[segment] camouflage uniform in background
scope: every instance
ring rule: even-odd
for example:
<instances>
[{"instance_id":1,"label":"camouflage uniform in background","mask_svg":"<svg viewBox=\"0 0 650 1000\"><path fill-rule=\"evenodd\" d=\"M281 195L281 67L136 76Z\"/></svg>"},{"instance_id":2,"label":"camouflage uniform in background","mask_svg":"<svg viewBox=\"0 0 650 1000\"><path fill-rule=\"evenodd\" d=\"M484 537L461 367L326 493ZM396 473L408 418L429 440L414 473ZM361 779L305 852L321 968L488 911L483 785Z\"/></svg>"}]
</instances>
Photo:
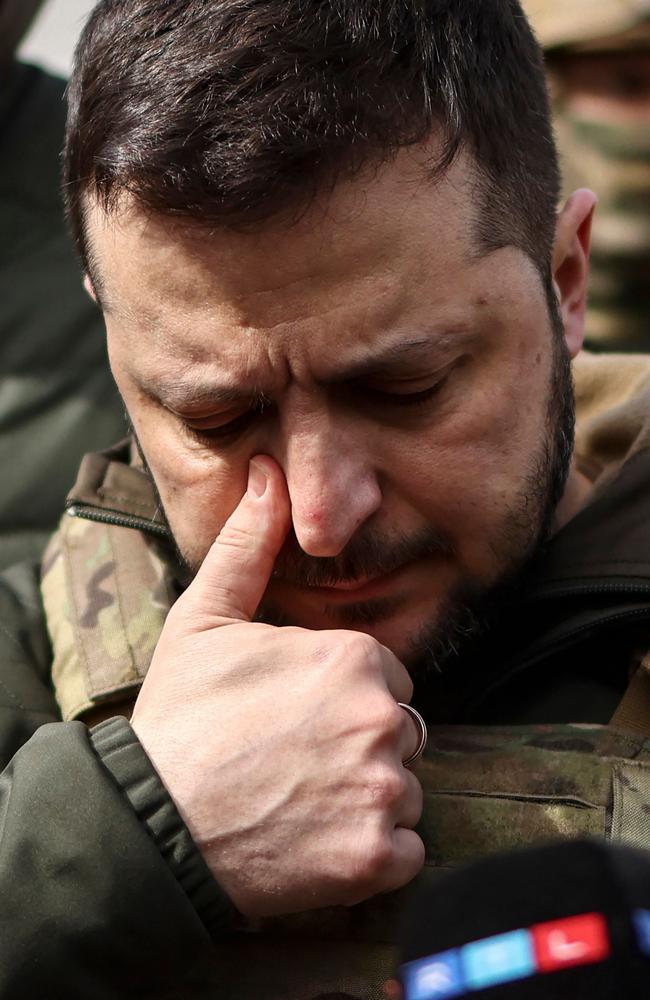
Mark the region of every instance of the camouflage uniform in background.
<instances>
[{"instance_id":1,"label":"camouflage uniform in background","mask_svg":"<svg viewBox=\"0 0 650 1000\"><path fill-rule=\"evenodd\" d=\"M580 187L590 187L600 198L594 226L587 339L591 348L639 351L650 350L650 86L647 93L648 114L631 116L601 115L572 107L563 84L564 73L582 54L644 54L650 80L650 0L525 0L524 5L547 55L555 111L557 136L562 158L565 196ZM626 97L620 96L621 108Z\"/></svg>"}]
</instances>

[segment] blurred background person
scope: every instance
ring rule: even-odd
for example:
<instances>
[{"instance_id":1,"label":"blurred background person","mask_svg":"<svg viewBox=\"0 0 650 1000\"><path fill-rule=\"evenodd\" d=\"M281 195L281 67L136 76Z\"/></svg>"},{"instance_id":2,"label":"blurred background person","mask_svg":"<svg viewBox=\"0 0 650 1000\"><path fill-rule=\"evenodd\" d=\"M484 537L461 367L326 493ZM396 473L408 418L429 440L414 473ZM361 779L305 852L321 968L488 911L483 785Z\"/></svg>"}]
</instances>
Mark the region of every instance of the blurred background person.
<instances>
[{"instance_id":1,"label":"blurred background person","mask_svg":"<svg viewBox=\"0 0 650 1000\"><path fill-rule=\"evenodd\" d=\"M60 191L60 155L65 119L64 80L15 59L16 48L41 5L41 0L0 0L0 568L22 559L39 555L45 540L58 521L67 491L73 483L81 454L110 445L126 433L123 411L107 365L102 316L81 288L80 270L64 221Z\"/></svg>"},{"instance_id":2,"label":"blurred background person","mask_svg":"<svg viewBox=\"0 0 650 1000\"><path fill-rule=\"evenodd\" d=\"M551 88L556 114L556 127L563 163L565 193L583 185L593 189L599 196L593 236L589 318L587 325L588 347L630 351L650 350L650 0L524 0L524 6L546 51Z\"/></svg>"}]
</instances>

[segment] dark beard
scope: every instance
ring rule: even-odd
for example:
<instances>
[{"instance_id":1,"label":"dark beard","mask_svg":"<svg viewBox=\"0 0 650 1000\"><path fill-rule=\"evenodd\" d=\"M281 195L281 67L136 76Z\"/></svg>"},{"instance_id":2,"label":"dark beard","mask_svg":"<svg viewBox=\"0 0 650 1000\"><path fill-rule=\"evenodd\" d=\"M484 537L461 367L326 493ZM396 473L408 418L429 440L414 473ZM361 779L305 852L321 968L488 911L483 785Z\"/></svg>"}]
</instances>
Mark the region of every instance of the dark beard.
<instances>
[{"instance_id":1,"label":"dark beard","mask_svg":"<svg viewBox=\"0 0 650 1000\"><path fill-rule=\"evenodd\" d=\"M551 304L554 339L554 353L546 421L546 434L506 519L507 526L491 547L503 570L491 585L467 578L450 594L435 620L428 623L411 639L410 648L401 658L415 680L445 671L488 630L502 610L523 587L527 569L541 552L553 531L556 509L565 489L573 451L575 426L575 403L570 359L563 337L562 321L553 295ZM433 556L450 557L455 555L453 541L429 528L418 536L389 542L360 531L338 557L314 559L302 552L292 531L276 563L274 577L298 587L331 586L343 581L382 575L416 560ZM362 630L389 617L397 606L392 598L386 598L338 607L332 613L333 627L348 627ZM276 625L301 625L290 614L266 603L259 610L257 620Z\"/></svg>"},{"instance_id":2,"label":"dark beard","mask_svg":"<svg viewBox=\"0 0 650 1000\"><path fill-rule=\"evenodd\" d=\"M509 563L498 580L488 589L468 583L451 595L446 608L439 620L424 627L412 646L412 654L404 660L413 678L421 681L435 673L443 674L470 649L476 650L481 638L525 589L528 572L542 554L555 526L556 510L565 490L570 469L575 439L575 397L571 361L564 339L563 323L550 283L547 291L554 341L553 363L546 424L547 433L539 454L526 479L526 489L522 495L518 508L510 511L508 535L502 538L495 554L503 558L504 552L509 554ZM520 536L526 525L536 524L523 551L512 551L513 536Z\"/></svg>"},{"instance_id":3,"label":"dark beard","mask_svg":"<svg viewBox=\"0 0 650 1000\"><path fill-rule=\"evenodd\" d=\"M554 524L556 509L566 486L574 444L575 410L572 374L557 303L549 285L548 296L553 332L554 352L544 437L505 520L506 527L491 546L502 571L497 579L487 584L467 578L449 595L436 617L411 638L410 648L402 658L415 679L446 670L488 627L521 584L526 570L549 538ZM361 529L339 556L316 558L303 553L292 530L276 561L273 577L299 588L331 586L341 582L384 575L408 564L432 557L451 558L456 554L452 539L429 527L416 536L386 539ZM395 599L388 598L347 605L331 611L332 627L346 627L361 630L389 617L396 608ZM263 602L255 619L278 626L301 625L287 611ZM169 531L188 584L197 570L188 565ZM149 472L146 460L140 448L143 463Z\"/></svg>"}]
</instances>

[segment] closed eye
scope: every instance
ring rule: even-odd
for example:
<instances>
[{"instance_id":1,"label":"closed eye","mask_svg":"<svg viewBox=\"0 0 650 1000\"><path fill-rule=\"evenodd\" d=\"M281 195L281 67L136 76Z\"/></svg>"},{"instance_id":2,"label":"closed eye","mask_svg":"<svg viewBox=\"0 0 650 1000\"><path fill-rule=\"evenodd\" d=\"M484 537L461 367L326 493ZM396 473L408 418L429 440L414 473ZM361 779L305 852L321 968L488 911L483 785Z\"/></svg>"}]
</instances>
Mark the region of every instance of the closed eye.
<instances>
[{"instance_id":1,"label":"closed eye","mask_svg":"<svg viewBox=\"0 0 650 1000\"><path fill-rule=\"evenodd\" d=\"M268 405L268 400L264 397L260 396L254 404L230 419L224 419L227 415L214 415L193 419L178 415L182 429L194 440L211 442L218 441L226 442L239 436L261 415Z\"/></svg>"},{"instance_id":2,"label":"closed eye","mask_svg":"<svg viewBox=\"0 0 650 1000\"><path fill-rule=\"evenodd\" d=\"M363 387L362 392L368 397L382 403L387 403L392 406L415 406L423 404L432 399L442 388L447 377L423 389L414 391L394 390L382 390L372 387Z\"/></svg>"},{"instance_id":3,"label":"closed eye","mask_svg":"<svg viewBox=\"0 0 650 1000\"><path fill-rule=\"evenodd\" d=\"M425 380L421 377L378 384L349 383L346 387L346 398L351 390L358 401L360 395L368 404L379 406L385 411L387 407L395 409L423 406L434 399L445 386L458 361L436 374L431 381L423 385ZM225 419L229 414L216 414L193 419L176 414L183 431L195 442L209 444L220 443L226 445L243 435L272 404L268 398L260 395L253 404L230 419Z\"/></svg>"},{"instance_id":4,"label":"closed eye","mask_svg":"<svg viewBox=\"0 0 650 1000\"><path fill-rule=\"evenodd\" d=\"M460 360L436 373L428 380L421 377L380 384L365 384L359 389L368 400L387 405L397 407L414 407L425 404L434 398L445 386L452 372L457 366Z\"/></svg>"}]
</instances>

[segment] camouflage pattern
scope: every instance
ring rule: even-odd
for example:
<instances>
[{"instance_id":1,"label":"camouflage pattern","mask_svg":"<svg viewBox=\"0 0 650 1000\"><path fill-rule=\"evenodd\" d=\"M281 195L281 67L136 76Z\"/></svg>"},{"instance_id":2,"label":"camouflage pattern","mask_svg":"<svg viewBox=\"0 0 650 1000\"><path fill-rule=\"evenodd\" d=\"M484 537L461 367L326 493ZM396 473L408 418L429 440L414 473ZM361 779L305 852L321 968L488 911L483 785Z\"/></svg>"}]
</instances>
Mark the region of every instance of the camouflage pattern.
<instances>
[{"instance_id":1,"label":"camouflage pattern","mask_svg":"<svg viewBox=\"0 0 650 1000\"><path fill-rule=\"evenodd\" d=\"M593 189L599 198L593 229L590 292L587 332L588 343L593 347L637 351L650 349L650 133L647 120L627 123L575 111L563 92L561 62L557 66L553 56L560 52L565 63L573 52L647 50L650 60L650 0L525 0L524 6L549 57L557 136L562 162L564 197L581 186Z\"/></svg>"},{"instance_id":2,"label":"camouflage pattern","mask_svg":"<svg viewBox=\"0 0 650 1000\"><path fill-rule=\"evenodd\" d=\"M413 885L398 893L377 898L359 906L269 920L232 937L216 950L220 996L247 1000L261 996L276 1000L313 1000L329 994L361 1000L378 1000L383 996L381 985L394 971L394 952L401 912L410 895L427 883L438 884L448 869L497 851L586 835L646 844L650 837L650 744L601 726L489 727L431 727L425 758L416 770L424 788L424 813L419 829L426 846L426 867Z\"/></svg>"},{"instance_id":3,"label":"camouflage pattern","mask_svg":"<svg viewBox=\"0 0 650 1000\"><path fill-rule=\"evenodd\" d=\"M646 845L650 844L650 744L645 738L598 726L467 727L450 725L430 728L426 754L416 769L424 791L424 812L418 828L426 847L426 865L417 880L401 892L378 897L358 906L320 910L252 923L220 940L215 946L214 983L188 981L188 994L230 1000L316 1000L327 997L378 1000L383 997L382 986L394 970L400 916L411 894L427 883L438 883L448 870L493 852L586 835ZM145 673L168 609L176 596L174 568L167 550L141 531L85 518L89 512L74 506L51 545L44 565L43 588L48 625L54 649L54 685L65 718L76 718L98 702L134 697Z\"/></svg>"},{"instance_id":4,"label":"camouflage pattern","mask_svg":"<svg viewBox=\"0 0 650 1000\"><path fill-rule=\"evenodd\" d=\"M78 718L102 701L125 697L138 689L146 673L167 614L177 593L167 565L158 553L155 540L140 532L76 517L64 516L60 529L53 537L44 557L41 588L53 650L52 680L63 718L67 721Z\"/></svg>"}]
</instances>

